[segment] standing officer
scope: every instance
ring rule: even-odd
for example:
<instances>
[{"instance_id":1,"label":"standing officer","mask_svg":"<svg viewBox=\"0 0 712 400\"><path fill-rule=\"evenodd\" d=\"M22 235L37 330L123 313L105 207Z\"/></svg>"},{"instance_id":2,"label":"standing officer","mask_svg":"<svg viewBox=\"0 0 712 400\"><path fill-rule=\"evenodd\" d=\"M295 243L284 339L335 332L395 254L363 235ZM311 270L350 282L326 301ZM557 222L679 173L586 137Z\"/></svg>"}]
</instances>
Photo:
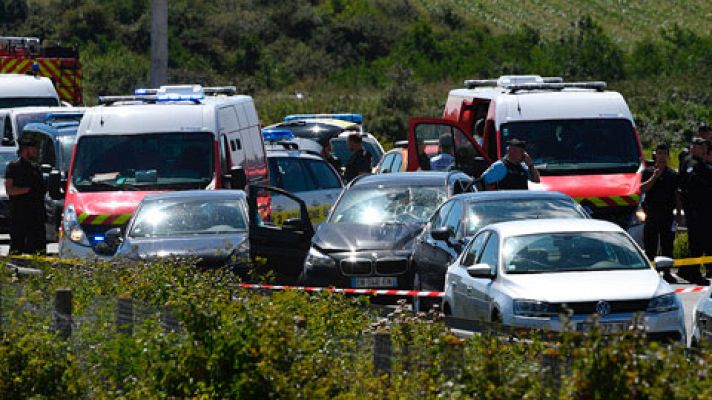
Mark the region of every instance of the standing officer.
<instances>
[{"instance_id":1,"label":"standing officer","mask_svg":"<svg viewBox=\"0 0 712 400\"><path fill-rule=\"evenodd\" d=\"M531 157L525 152L526 142L515 138L507 142L507 152L504 157L491 165L480 177L486 188L500 190L528 190L528 180L536 183L540 182L540 176L532 161Z\"/></svg>"},{"instance_id":2,"label":"standing officer","mask_svg":"<svg viewBox=\"0 0 712 400\"><path fill-rule=\"evenodd\" d=\"M353 153L346 165L344 175L345 181L349 182L359 175L371 173L371 156L369 152L364 149L361 136L359 133L355 133L348 136L347 142L350 149Z\"/></svg>"},{"instance_id":3,"label":"standing officer","mask_svg":"<svg viewBox=\"0 0 712 400\"><path fill-rule=\"evenodd\" d=\"M24 136L19 141L19 158L15 161L9 163L6 169L5 180L6 191L10 199L11 226L10 233L11 239L10 254L28 253L33 254L46 252L45 225L45 213L44 200L46 188L41 169L34 161L37 157L37 145L31 138Z\"/></svg>"},{"instance_id":4,"label":"standing officer","mask_svg":"<svg viewBox=\"0 0 712 400\"><path fill-rule=\"evenodd\" d=\"M711 150L708 142L697 136L693 141L690 154L693 159L687 163L682 187L684 195L684 203L688 235L689 257L700 257L704 254L712 255L712 246L710 246L712 239L707 231L712 223L712 175L712 165L706 162L710 158L709 154ZM686 266L679 270L678 275L692 283L704 286L709 285L709 281L702 277L699 266Z\"/></svg>"},{"instance_id":5,"label":"standing officer","mask_svg":"<svg viewBox=\"0 0 712 400\"><path fill-rule=\"evenodd\" d=\"M341 163L339 159L333 155L332 150L332 146L330 141L328 138L321 141L322 147L321 152L321 156L340 174L342 173L341 168Z\"/></svg>"},{"instance_id":6,"label":"standing officer","mask_svg":"<svg viewBox=\"0 0 712 400\"><path fill-rule=\"evenodd\" d=\"M658 248L660 247L661 255L672 258L673 252L674 233L672 229L673 223L673 209L678 220L681 216L678 189L678 174L668 166L669 154L669 147L665 144L659 144L656 148L654 153L655 165L647 168L643 173L642 182L640 186L641 193L646 193L642 205L646 215L644 230L644 246L647 258L653 260L658 254ZM671 283L677 283L676 279L672 276L669 270L664 270L664 279Z\"/></svg>"}]
</instances>

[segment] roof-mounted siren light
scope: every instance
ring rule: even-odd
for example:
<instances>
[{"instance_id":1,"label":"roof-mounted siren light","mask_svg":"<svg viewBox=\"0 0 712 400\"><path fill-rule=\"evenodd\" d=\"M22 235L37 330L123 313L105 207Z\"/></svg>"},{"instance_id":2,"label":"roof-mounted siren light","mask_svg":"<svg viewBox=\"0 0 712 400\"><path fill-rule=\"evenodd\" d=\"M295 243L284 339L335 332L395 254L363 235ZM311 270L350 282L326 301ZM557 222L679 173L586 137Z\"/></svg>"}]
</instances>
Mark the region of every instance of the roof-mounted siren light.
<instances>
[{"instance_id":1,"label":"roof-mounted siren light","mask_svg":"<svg viewBox=\"0 0 712 400\"><path fill-rule=\"evenodd\" d=\"M603 91L606 87L606 82L597 81L595 82L584 82L552 83L525 83L515 84L504 86L512 93L519 91L534 90L550 90L559 91L565 89L586 89L599 91Z\"/></svg>"},{"instance_id":2,"label":"roof-mounted siren light","mask_svg":"<svg viewBox=\"0 0 712 400\"><path fill-rule=\"evenodd\" d=\"M353 123L360 124L363 122L363 114L347 113L341 113L337 114L298 114L288 115L284 117L283 122L290 122L302 120L315 119L335 119Z\"/></svg>"},{"instance_id":3,"label":"roof-mounted siren light","mask_svg":"<svg viewBox=\"0 0 712 400\"><path fill-rule=\"evenodd\" d=\"M236 86L225 86L221 87L207 87L203 88L203 92L207 95L213 95L211 96L221 95L232 96L237 94L237 90Z\"/></svg>"},{"instance_id":4,"label":"roof-mounted siren light","mask_svg":"<svg viewBox=\"0 0 712 400\"><path fill-rule=\"evenodd\" d=\"M466 80L465 79L464 84L467 89L473 89L477 87L496 87L498 83L498 80L494 79L486 79L484 80Z\"/></svg>"},{"instance_id":5,"label":"roof-mounted siren light","mask_svg":"<svg viewBox=\"0 0 712 400\"><path fill-rule=\"evenodd\" d=\"M201 101L205 96L202 86L198 85L173 85L171 86L161 86L158 90L156 94L158 101Z\"/></svg>"},{"instance_id":6,"label":"roof-mounted siren light","mask_svg":"<svg viewBox=\"0 0 712 400\"><path fill-rule=\"evenodd\" d=\"M538 75L504 75L499 77L497 81L497 86L503 87L507 87L512 85L527 84L536 84L545 83L542 77Z\"/></svg>"},{"instance_id":7,"label":"roof-mounted siren light","mask_svg":"<svg viewBox=\"0 0 712 400\"><path fill-rule=\"evenodd\" d=\"M137 102L154 103L158 100L157 96L153 95L127 95L123 96L99 96L98 101L98 105L111 105L115 103L122 102Z\"/></svg>"},{"instance_id":8,"label":"roof-mounted siren light","mask_svg":"<svg viewBox=\"0 0 712 400\"><path fill-rule=\"evenodd\" d=\"M542 77L543 84L544 83L563 83L564 81L565 80L561 77Z\"/></svg>"}]
</instances>

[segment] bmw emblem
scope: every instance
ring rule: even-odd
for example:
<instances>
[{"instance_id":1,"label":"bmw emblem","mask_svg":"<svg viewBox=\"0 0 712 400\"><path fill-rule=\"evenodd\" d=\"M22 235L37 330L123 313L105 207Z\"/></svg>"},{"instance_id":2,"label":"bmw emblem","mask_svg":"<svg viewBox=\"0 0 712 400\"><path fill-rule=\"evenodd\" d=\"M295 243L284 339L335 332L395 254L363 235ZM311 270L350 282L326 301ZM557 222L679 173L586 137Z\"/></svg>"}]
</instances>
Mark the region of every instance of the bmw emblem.
<instances>
[{"instance_id":1,"label":"bmw emblem","mask_svg":"<svg viewBox=\"0 0 712 400\"><path fill-rule=\"evenodd\" d=\"M602 317L608 315L611 311L611 304L606 301L599 301L596 305L596 311L598 315Z\"/></svg>"}]
</instances>

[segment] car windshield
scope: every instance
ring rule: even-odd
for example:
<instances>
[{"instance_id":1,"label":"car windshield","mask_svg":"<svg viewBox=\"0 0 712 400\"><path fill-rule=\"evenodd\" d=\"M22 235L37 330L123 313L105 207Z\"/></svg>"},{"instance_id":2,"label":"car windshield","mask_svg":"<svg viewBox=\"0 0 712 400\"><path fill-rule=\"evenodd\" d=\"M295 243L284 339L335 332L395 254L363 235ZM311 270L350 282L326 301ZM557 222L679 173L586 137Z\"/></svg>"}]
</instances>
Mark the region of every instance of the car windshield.
<instances>
[{"instance_id":1,"label":"car windshield","mask_svg":"<svg viewBox=\"0 0 712 400\"><path fill-rule=\"evenodd\" d=\"M58 99L51 97L40 97L24 98L20 97L16 98L10 98L6 97L4 98L0 98L0 109L9 108L25 107L36 106L60 106Z\"/></svg>"},{"instance_id":2,"label":"car windshield","mask_svg":"<svg viewBox=\"0 0 712 400\"><path fill-rule=\"evenodd\" d=\"M4 178L6 169L9 162L10 162L18 158L17 154L14 152L0 152L0 178Z\"/></svg>"},{"instance_id":3,"label":"car windshield","mask_svg":"<svg viewBox=\"0 0 712 400\"><path fill-rule=\"evenodd\" d=\"M48 112L35 112L31 113L21 113L17 115L15 119L16 121L16 128L17 128L16 132L22 132L25 126L31 123L44 123L46 119Z\"/></svg>"},{"instance_id":4,"label":"car windshield","mask_svg":"<svg viewBox=\"0 0 712 400\"><path fill-rule=\"evenodd\" d=\"M527 141L526 150L540 172L545 175L635 172L640 167L640 154L632 124L626 119L581 119L577 120L554 120L515 122L503 124L501 128L502 141L505 142L513 137Z\"/></svg>"},{"instance_id":5,"label":"car windshield","mask_svg":"<svg viewBox=\"0 0 712 400\"><path fill-rule=\"evenodd\" d=\"M145 202L140 208L137 213L136 219L132 226L129 236L134 238L151 237L163 237L193 235L215 235L245 232L247 228L246 218L241 200L220 200L166 200Z\"/></svg>"},{"instance_id":6,"label":"car windshield","mask_svg":"<svg viewBox=\"0 0 712 400\"><path fill-rule=\"evenodd\" d=\"M203 189L213 180L213 136L209 133L186 132L176 133L93 136L80 137L76 150L76 158L72 173L72 184L80 191L151 190L170 190Z\"/></svg>"},{"instance_id":7,"label":"car windshield","mask_svg":"<svg viewBox=\"0 0 712 400\"><path fill-rule=\"evenodd\" d=\"M547 273L614 270L633 270L649 268L648 264L627 236L620 232L569 232L565 233L547 233L518 236L506 238L504 248L504 269L507 274Z\"/></svg>"},{"instance_id":8,"label":"car windshield","mask_svg":"<svg viewBox=\"0 0 712 400\"><path fill-rule=\"evenodd\" d=\"M425 224L436 208L447 198L446 187L408 186L391 186L389 187L367 188L356 188L346 191L336 205L330 217L329 223L347 223L371 225L392 223L413 224Z\"/></svg>"},{"instance_id":9,"label":"car windshield","mask_svg":"<svg viewBox=\"0 0 712 400\"><path fill-rule=\"evenodd\" d=\"M346 138L331 139L332 149L332 153L341 161L342 165L345 165L352 155L353 153L349 148ZM364 147L371 155L372 168L376 166L380 160L382 154L379 148L373 143L367 140L362 141Z\"/></svg>"},{"instance_id":10,"label":"car windshield","mask_svg":"<svg viewBox=\"0 0 712 400\"><path fill-rule=\"evenodd\" d=\"M562 199L508 199L505 201L474 201L469 204L467 231L468 236L474 235L478 230L487 225L500 222L531 219L568 218L586 218L585 214L574 201Z\"/></svg>"}]
</instances>

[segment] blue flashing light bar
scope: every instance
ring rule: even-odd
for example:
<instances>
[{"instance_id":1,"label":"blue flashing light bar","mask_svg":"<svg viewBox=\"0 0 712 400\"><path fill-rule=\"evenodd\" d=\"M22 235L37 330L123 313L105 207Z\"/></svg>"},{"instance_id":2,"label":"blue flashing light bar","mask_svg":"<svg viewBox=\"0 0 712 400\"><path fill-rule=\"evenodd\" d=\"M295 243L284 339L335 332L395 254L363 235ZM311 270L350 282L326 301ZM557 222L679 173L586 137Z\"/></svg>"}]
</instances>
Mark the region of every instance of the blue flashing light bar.
<instances>
[{"instance_id":1,"label":"blue flashing light bar","mask_svg":"<svg viewBox=\"0 0 712 400\"><path fill-rule=\"evenodd\" d=\"M266 142L275 142L294 139L294 134L290 130L284 129L263 129L262 132L263 137Z\"/></svg>"},{"instance_id":2,"label":"blue flashing light bar","mask_svg":"<svg viewBox=\"0 0 712 400\"><path fill-rule=\"evenodd\" d=\"M105 236L98 236L98 235L93 237L94 242L104 242L105 240Z\"/></svg>"},{"instance_id":3,"label":"blue flashing light bar","mask_svg":"<svg viewBox=\"0 0 712 400\"><path fill-rule=\"evenodd\" d=\"M180 94L171 93L167 94L157 95L157 99L159 102L164 101L168 102L171 101L200 101L204 99L204 95L200 94L196 94L186 95Z\"/></svg>"},{"instance_id":4,"label":"blue flashing light bar","mask_svg":"<svg viewBox=\"0 0 712 400\"><path fill-rule=\"evenodd\" d=\"M302 120L315 119L319 118L326 119L336 119L353 123L360 124L363 122L363 114L343 113L341 114L300 114L288 115L284 117L283 121L288 122Z\"/></svg>"},{"instance_id":5,"label":"blue flashing light bar","mask_svg":"<svg viewBox=\"0 0 712 400\"><path fill-rule=\"evenodd\" d=\"M83 113L71 113L67 112L69 113L48 113L45 117L45 122L48 122L56 120L78 120L82 118L83 117Z\"/></svg>"}]
</instances>

